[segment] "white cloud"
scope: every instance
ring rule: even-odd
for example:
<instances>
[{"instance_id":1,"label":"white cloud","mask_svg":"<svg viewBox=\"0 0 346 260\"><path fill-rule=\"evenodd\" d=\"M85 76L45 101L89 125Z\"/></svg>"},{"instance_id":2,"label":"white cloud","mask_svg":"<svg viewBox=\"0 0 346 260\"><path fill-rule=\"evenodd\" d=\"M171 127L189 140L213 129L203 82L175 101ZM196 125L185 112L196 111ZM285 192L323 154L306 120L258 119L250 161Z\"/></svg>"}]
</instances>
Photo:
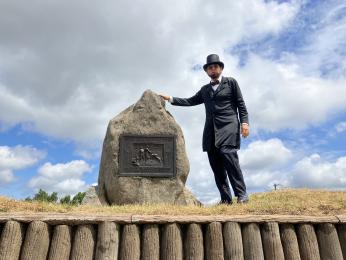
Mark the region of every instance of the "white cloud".
<instances>
[{"instance_id":1,"label":"white cloud","mask_svg":"<svg viewBox=\"0 0 346 260\"><path fill-rule=\"evenodd\" d=\"M276 139L262 140L255 141L249 144L246 148L242 149L238 152L240 163L248 190L251 192L257 189L261 189L272 188L274 183L279 183L286 186L288 185L287 175L283 174L280 170L292 161L293 158L291 150L285 146L281 140L274 138ZM200 140L196 141L196 136L191 140L185 136L186 142L191 142L189 146L193 146L195 150L194 152L188 151L191 168L188 178L188 185L192 191L202 202L209 203L213 203L219 199L219 193L216 186L213 173L210 167L207 155L206 153L201 154Z\"/></svg>"},{"instance_id":2,"label":"white cloud","mask_svg":"<svg viewBox=\"0 0 346 260\"><path fill-rule=\"evenodd\" d=\"M280 47L276 47L275 52L278 52L279 60L272 60L257 53L250 53L243 67L238 67L238 61L234 56L224 55L225 66L224 75L232 75L238 80L249 112L250 123L252 134L262 130L271 133L284 130L299 130L312 126L316 126L344 112L346 108L344 100L346 93L346 74L342 72L342 65L337 72L337 77L332 76L326 77L322 76L321 67L326 62L345 63L344 55L339 52L345 48L346 30L340 30L346 23L341 23L346 17L339 15L345 5L342 1L335 1L319 13L323 20L328 13L328 21L318 24L319 28L300 33L307 38L304 47L297 47L297 53L280 53ZM183 127L196 134L200 132L195 124L203 125L204 117L203 109L191 109L187 112L183 108L169 108ZM173 92L174 95L183 96L190 96L199 89L191 87L187 89L183 89L184 93ZM198 82L207 82L198 71L192 78ZM193 117L195 122L190 124L190 118L186 118L186 113ZM338 35L334 39L331 35L337 30ZM321 37L321 33L328 35L327 37ZM299 23L293 25L289 25L300 27ZM252 40L257 43L258 38Z\"/></svg>"},{"instance_id":3,"label":"white cloud","mask_svg":"<svg viewBox=\"0 0 346 260\"><path fill-rule=\"evenodd\" d=\"M346 157L342 157L336 158L334 162L323 159L320 155L314 154L298 159L292 154L299 154L298 150L293 150L286 147L282 140L275 138L276 139L260 140L252 142L245 148L239 151L240 164L242 169L246 185L249 192L268 190L272 190L275 184L279 184L279 188L286 187L304 187L315 188L338 189L345 189L346 185ZM213 174L208 162L207 156L201 156L196 152L192 158L192 162L190 174L188 178L188 185L195 195L204 203L215 203L219 198L219 193L216 187Z\"/></svg>"},{"instance_id":4,"label":"white cloud","mask_svg":"<svg viewBox=\"0 0 346 260\"><path fill-rule=\"evenodd\" d=\"M273 138L273 139L253 141L244 149L239 151L240 166L241 165L247 187L250 191L258 189L271 189L274 184L289 185L285 174L280 169L286 168L289 163L292 162L293 156L292 151L284 145L284 144L279 138Z\"/></svg>"},{"instance_id":5,"label":"white cloud","mask_svg":"<svg viewBox=\"0 0 346 260\"><path fill-rule=\"evenodd\" d=\"M200 72L198 76L191 76L191 67L197 63L202 63L209 52L216 52L226 57L225 50L243 39L259 38L278 33L290 23L299 9L299 2L284 3L266 2L259 0L208 2L196 0L190 2L182 1L150 2L105 1L100 5L87 4L83 1L76 1L72 3L65 1L37 1L25 8L15 2L0 5L0 34L7 37L0 40L0 66L2 76L0 82L0 119L9 124L21 122L32 122L32 130L60 138L71 139L78 142L99 141L103 137L108 120L129 105L137 100L145 89L150 88L158 91L186 95L194 92L205 80ZM190 89L176 92L177 86L190 86ZM235 58L229 58L234 64Z\"/></svg>"},{"instance_id":6,"label":"white cloud","mask_svg":"<svg viewBox=\"0 0 346 260\"><path fill-rule=\"evenodd\" d=\"M335 160L335 162L326 161L318 154L313 154L313 155L306 157L301 160L297 162L292 172L291 181L292 185L299 187L328 188L341 189L346 189L346 157L340 157Z\"/></svg>"},{"instance_id":7,"label":"white cloud","mask_svg":"<svg viewBox=\"0 0 346 260\"><path fill-rule=\"evenodd\" d=\"M0 176L1 184L4 184L9 183L13 181L14 181L15 178L13 172L11 170L7 169L5 170L0 170Z\"/></svg>"},{"instance_id":8,"label":"white cloud","mask_svg":"<svg viewBox=\"0 0 346 260\"><path fill-rule=\"evenodd\" d=\"M234 68L238 75L238 80L248 107L250 117L250 121L254 129L261 128L271 132L284 129L301 129L311 125L320 123L339 112L343 112L346 107L343 96L346 96L346 79L340 79L336 80L307 76L301 73L299 65L291 64L285 65L266 60L258 56L253 54L244 68L240 69Z\"/></svg>"},{"instance_id":9,"label":"white cloud","mask_svg":"<svg viewBox=\"0 0 346 260\"><path fill-rule=\"evenodd\" d=\"M30 146L26 146L18 145L14 147L4 146L0 146L0 181L4 183L8 183L13 181L15 178L13 171L19 170L27 168L33 165L43 158L45 157L45 152L39 150Z\"/></svg>"},{"instance_id":10,"label":"white cloud","mask_svg":"<svg viewBox=\"0 0 346 260\"><path fill-rule=\"evenodd\" d=\"M279 184L283 187L303 187L316 188L345 189L346 185L346 157L342 157L336 158L334 162L323 159L319 154L314 154L298 159L292 155L297 153L298 155L299 151L287 149L280 139L272 139L265 141L256 141L249 144L248 147L239 153L240 157L242 158L241 163L247 185L250 189L258 189L273 188L274 183Z\"/></svg>"},{"instance_id":11,"label":"white cloud","mask_svg":"<svg viewBox=\"0 0 346 260\"><path fill-rule=\"evenodd\" d=\"M297 57L305 64L300 69L306 72L316 72L321 75L325 74L326 70L329 73L328 77L335 78L344 77L346 72L345 52L344 52L346 45L346 16L344 15L346 6L345 1L337 0L336 1L324 2L318 10L316 10L316 15L320 16L320 20L318 24L314 24L307 38L308 44L302 49L301 57Z\"/></svg>"},{"instance_id":12,"label":"white cloud","mask_svg":"<svg viewBox=\"0 0 346 260\"><path fill-rule=\"evenodd\" d=\"M336 132L339 133L346 131L346 122L339 122L335 127Z\"/></svg>"},{"instance_id":13,"label":"white cloud","mask_svg":"<svg viewBox=\"0 0 346 260\"><path fill-rule=\"evenodd\" d=\"M108 0L96 5L77 0L72 2L64 1L36 1L25 7L14 1L0 4L0 34L7 36L0 39L0 132L18 123L30 122L27 131L35 131L82 144L75 153L89 159L96 154L85 149L90 141L94 149L104 136L108 120L137 100L145 89L186 97L195 93L208 79L204 72L190 70L195 64L203 64L208 53L219 53L225 64L224 76L234 76L240 84L250 115L251 132L261 129L272 131L287 129L297 129L319 123L345 109L346 83L342 73L345 67L345 59L337 52L344 49L345 37L344 23L336 18L344 5L340 0L322 19L321 27L309 36L305 49L300 54L286 53L278 63L252 53L244 67L238 67L238 58L229 54L228 50L242 41L255 41L283 32L292 22L300 9L302 1L279 2L256 0L206 2L201 0L183 1L144 1L135 3L121 0L116 2ZM183 128L191 165L189 184L204 200L212 200L217 192L206 154L201 152L201 142L204 119L204 107L179 108L168 105L166 106ZM240 152L245 171L251 171L247 176L250 187L257 187L273 180L283 182L279 168L290 160L290 150L280 141L260 141ZM61 174L53 165L45 165L34 182L53 189L68 190L74 182L76 187L83 187L82 175L56 180L51 177ZM339 64L338 77L324 78L316 72L324 64L330 64L335 61ZM12 168L0 168L3 180L12 178ZM278 155L270 154L271 148L277 149ZM265 153L258 150L267 149Z\"/></svg>"},{"instance_id":14,"label":"white cloud","mask_svg":"<svg viewBox=\"0 0 346 260\"><path fill-rule=\"evenodd\" d=\"M25 168L31 166L41 159L45 156L45 153L37 149L30 146L26 146L18 145L14 147L4 146L0 146L0 169L11 169L16 170Z\"/></svg>"},{"instance_id":15,"label":"white cloud","mask_svg":"<svg viewBox=\"0 0 346 260\"><path fill-rule=\"evenodd\" d=\"M264 141L260 140L259 141L255 141L249 144L246 149L240 150L239 155L240 162L243 167L248 170L253 170L274 169L279 168L283 166L290 160L292 156L292 152L284 145L280 139L275 138Z\"/></svg>"},{"instance_id":16,"label":"white cloud","mask_svg":"<svg viewBox=\"0 0 346 260\"><path fill-rule=\"evenodd\" d=\"M274 153L272 160L276 167L273 167L265 153L257 154L258 166L257 168L252 165L243 164L243 169L246 182L250 189L262 189L270 188L272 189L274 184L279 184L283 187L302 187L315 188L338 189L345 189L346 185L346 157L340 157L335 159L335 161L329 161L323 158L318 154L313 154L302 158L298 160L291 155L298 152L297 151L288 150L286 159L281 161L280 152L278 148L278 154L276 159ZM260 150L260 144L262 144L264 149L266 149L267 142L257 142L251 143L248 147L252 147L254 143L257 144ZM247 153L255 150L247 148L243 153ZM288 149L283 146L284 150ZM267 165L262 162L267 162Z\"/></svg>"},{"instance_id":17,"label":"white cloud","mask_svg":"<svg viewBox=\"0 0 346 260\"><path fill-rule=\"evenodd\" d=\"M261 191L266 190L272 190L274 186L274 184L279 184L279 187L289 187L290 183L287 177L286 173L283 172L278 170L262 170L260 169L252 171L247 171L244 168L243 173L244 171L244 176L245 182L249 191L251 192L261 190Z\"/></svg>"},{"instance_id":18,"label":"white cloud","mask_svg":"<svg viewBox=\"0 0 346 260\"><path fill-rule=\"evenodd\" d=\"M89 172L93 169L88 163L82 160L75 160L64 164L60 163L56 164L46 163L38 169L38 175L30 180L28 186L36 190L41 189L50 192L57 192L60 194L73 194L84 190L88 187L85 182L82 178L84 174Z\"/></svg>"},{"instance_id":19,"label":"white cloud","mask_svg":"<svg viewBox=\"0 0 346 260\"><path fill-rule=\"evenodd\" d=\"M49 178L53 178L59 180L65 179L69 177L74 178L80 178L83 174L84 173L89 171L91 170L90 166L84 161L80 160L78 161L72 161L68 163L64 164L60 163L52 165L50 162L46 163L42 166L39 168L38 173L43 177Z\"/></svg>"},{"instance_id":20,"label":"white cloud","mask_svg":"<svg viewBox=\"0 0 346 260\"><path fill-rule=\"evenodd\" d=\"M344 1L337 0L330 2L320 2L312 8L302 1L302 9L287 31L283 31L281 37L297 39L298 41L292 46L292 41L274 38L269 39L270 43L258 50L255 46L248 56L245 65L240 68L233 66L231 70L239 82L249 109L252 126L256 129L260 128L272 132L289 129L301 129L313 125L317 125L345 111L346 105L343 98L346 94L346 64L345 60L346 24L346 17L344 13L346 5ZM247 42L251 45L256 46L257 40ZM275 54L273 60L268 57L268 53ZM234 64L227 60L227 64Z\"/></svg>"}]
</instances>

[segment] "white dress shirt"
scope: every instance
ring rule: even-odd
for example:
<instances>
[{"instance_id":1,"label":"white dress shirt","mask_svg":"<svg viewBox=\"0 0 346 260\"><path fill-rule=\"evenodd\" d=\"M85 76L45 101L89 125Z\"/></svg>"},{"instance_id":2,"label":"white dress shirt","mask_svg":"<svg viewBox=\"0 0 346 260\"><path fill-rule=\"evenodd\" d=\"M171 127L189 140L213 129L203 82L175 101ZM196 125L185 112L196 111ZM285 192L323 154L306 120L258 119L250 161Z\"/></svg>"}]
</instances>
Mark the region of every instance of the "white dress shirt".
<instances>
[{"instance_id":1,"label":"white dress shirt","mask_svg":"<svg viewBox=\"0 0 346 260\"><path fill-rule=\"evenodd\" d=\"M218 80L219 82L220 83L212 86L212 87L215 92L216 90L220 84L222 76L221 78L221 74L220 77L216 80L211 80L211 82L209 83L211 83Z\"/></svg>"}]
</instances>

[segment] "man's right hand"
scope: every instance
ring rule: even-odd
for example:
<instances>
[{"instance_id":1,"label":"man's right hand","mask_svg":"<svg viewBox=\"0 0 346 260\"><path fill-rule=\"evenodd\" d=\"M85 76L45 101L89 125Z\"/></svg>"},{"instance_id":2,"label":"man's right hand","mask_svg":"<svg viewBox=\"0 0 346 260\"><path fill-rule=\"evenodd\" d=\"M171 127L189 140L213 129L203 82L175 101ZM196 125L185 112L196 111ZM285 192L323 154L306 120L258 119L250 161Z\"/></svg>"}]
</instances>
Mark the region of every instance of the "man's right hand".
<instances>
[{"instance_id":1,"label":"man's right hand","mask_svg":"<svg viewBox=\"0 0 346 260\"><path fill-rule=\"evenodd\" d=\"M247 123L243 123L241 126L241 134L243 137L244 138L248 137L249 135L249 125Z\"/></svg>"},{"instance_id":2,"label":"man's right hand","mask_svg":"<svg viewBox=\"0 0 346 260\"><path fill-rule=\"evenodd\" d=\"M170 97L171 96L167 95L159 94L159 96L161 96L164 100L169 101Z\"/></svg>"}]
</instances>

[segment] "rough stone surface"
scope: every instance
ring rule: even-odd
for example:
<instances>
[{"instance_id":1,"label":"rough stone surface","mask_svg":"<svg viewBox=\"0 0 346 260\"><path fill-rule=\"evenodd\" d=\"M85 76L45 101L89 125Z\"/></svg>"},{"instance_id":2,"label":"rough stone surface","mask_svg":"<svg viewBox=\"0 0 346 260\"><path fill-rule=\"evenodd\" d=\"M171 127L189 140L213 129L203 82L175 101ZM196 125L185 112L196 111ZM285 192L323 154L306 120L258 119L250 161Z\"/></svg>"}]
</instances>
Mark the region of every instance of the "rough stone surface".
<instances>
[{"instance_id":1,"label":"rough stone surface","mask_svg":"<svg viewBox=\"0 0 346 260\"><path fill-rule=\"evenodd\" d=\"M98 183L98 194L102 204L110 204L114 205L125 204L165 203L185 205L190 204L200 204L189 191L185 188L185 184L189 171L189 163L185 149L185 142L182 131L180 127L169 112L165 108L165 101L151 90L146 90L138 102L123 111L109 122L107 132L104 140L100 168ZM174 135L176 138L176 176L172 178L154 177L135 177L119 176L119 138L121 134L150 135Z\"/></svg>"},{"instance_id":2,"label":"rough stone surface","mask_svg":"<svg viewBox=\"0 0 346 260\"><path fill-rule=\"evenodd\" d=\"M98 191L98 186L90 186L88 190L87 190L85 195L83 199L81 204L84 205L88 205L101 206L102 204L99 198L97 193Z\"/></svg>"}]
</instances>

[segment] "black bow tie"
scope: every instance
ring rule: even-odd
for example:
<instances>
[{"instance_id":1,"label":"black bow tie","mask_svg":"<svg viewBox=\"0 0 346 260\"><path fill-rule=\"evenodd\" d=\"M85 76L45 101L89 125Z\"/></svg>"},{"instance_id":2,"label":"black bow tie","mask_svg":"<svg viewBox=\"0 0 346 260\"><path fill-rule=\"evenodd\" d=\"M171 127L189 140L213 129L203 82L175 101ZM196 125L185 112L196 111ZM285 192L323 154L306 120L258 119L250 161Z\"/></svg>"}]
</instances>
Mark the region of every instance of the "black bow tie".
<instances>
[{"instance_id":1,"label":"black bow tie","mask_svg":"<svg viewBox=\"0 0 346 260\"><path fill-rule=\"evenodd\" d=\"M221 82L218 80L215 81L209 83L211 84L209 85L213 86L217 85Z\"/></svg>"}]
</instances>

